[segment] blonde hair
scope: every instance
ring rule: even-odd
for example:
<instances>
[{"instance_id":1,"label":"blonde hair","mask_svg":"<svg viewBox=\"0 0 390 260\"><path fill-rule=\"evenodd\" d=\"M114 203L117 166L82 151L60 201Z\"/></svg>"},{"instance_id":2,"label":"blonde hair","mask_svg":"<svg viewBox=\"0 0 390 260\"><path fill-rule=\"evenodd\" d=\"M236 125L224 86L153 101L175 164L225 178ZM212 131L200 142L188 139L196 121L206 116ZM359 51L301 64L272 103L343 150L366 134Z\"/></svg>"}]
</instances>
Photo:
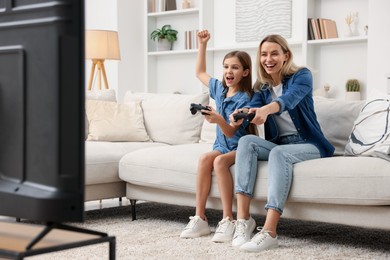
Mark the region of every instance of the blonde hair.
<instances>
[{"instance_id":1,"label":"blonde hair","mask_svg":"<svg viewBox=\"0 0 390 260\"><path fill-rule=\"evenodd\" d=\"M274 83L272 77L265 70L261 64L261 48L264 42L270 42L278 44L281 48L284 54L288 54L288 58L283 65L279 73L281 80L283 80L285 76L293 74L298 71L301 67L297 66L293 61L293 54L286 40L282 36L275 34L271 35L267 35L261 42L258 49L257 56L257 67L256 71L257 75L257 80L254 85L254 90L258 91L263 88L264 85L272 86Z\"/></svg>"}]
</instances>

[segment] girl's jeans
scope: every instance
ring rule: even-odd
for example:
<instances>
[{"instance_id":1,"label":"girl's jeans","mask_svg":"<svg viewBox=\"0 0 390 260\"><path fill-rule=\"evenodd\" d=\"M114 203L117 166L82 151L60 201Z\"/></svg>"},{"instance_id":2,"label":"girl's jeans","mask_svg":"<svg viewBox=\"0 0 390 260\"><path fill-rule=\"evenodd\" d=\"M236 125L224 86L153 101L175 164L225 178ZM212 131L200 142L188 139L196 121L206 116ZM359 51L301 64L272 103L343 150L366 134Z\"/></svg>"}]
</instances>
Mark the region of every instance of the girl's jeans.
<instances>
[{"instance_id":1,"label":"girl's jeans","mask_svg":"<svg viewBox=\"0 0 390 260\"><path fill-rule=\"evenodd\" d=\"M247 135L240 138L237 149L235 167L235 192L245 195L252 198L257 174L258 160L263 161L268 161L268 196L267 203L265 207L267 210L271 208L278 211L282 215L283 209L289 193L292 181L293 164L299 162L312 159L321 158L320 153L315 145L303 142L301 138L297 135L283 137L278 141L279 145L276 144L254 135Z\"/></svg>"}]
</instances>

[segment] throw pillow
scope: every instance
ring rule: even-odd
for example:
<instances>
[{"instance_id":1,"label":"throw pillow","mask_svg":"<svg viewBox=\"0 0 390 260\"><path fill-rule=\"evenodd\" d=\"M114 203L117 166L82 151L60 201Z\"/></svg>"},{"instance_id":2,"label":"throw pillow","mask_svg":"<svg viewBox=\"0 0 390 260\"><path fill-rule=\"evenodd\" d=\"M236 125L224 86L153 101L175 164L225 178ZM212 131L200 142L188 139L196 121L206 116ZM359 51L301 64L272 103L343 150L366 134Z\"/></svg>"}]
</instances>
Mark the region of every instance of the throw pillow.
<instances>
[{"instance_id":1,"label":"throw pillow","mask_svg":"<svg viewBox=\"0 0 390 260\"><path fill-rule=\"evenodd\" d=\"M205 117L199 113L192 115L190 111L190 103L204 104L208 104L209 100L208 94L200 94L196 95L184 94L150 93L135 93L127 92L124 99L124 103L137 101L141 101L142 110L144 115L146 129L151 139L156 142L160 142L170 144L182 144L199 142L201 129Z\"/></svg>"},{"instance_id":2,"label":"throw pillow","mask_svg":"<svg viewBox=\"0 0 390 260\"><path fill-rule=\"evenodd\" d=\"M129 102L126 104L121 104L114 102L95 100L87 100L86 105L86 110L89 123L89 131L87 140L92 141L149 141L150 139L145 129L142 110L139 102Z\"/></svg>"},{"instance_id":3,"label":"throw pillow","mask_svg":"<svg viewBox=\"0 0 390 260\"><path fill-rule=\"evenodd\" d=\"M385 155L389 153L390 145L390 99L374 99L366 102L365 106L363 106L357 119L356 119L345 150L345 155L357 155L370 156Z\"/></svg>"},{"instance_id":4,"label":"throw pillow","mask_svg":"<svg viewBox=\"0 0 390 260\"><path fill-rule=\"evenodd\" d=\"M331 99L316 96L312 99L314 99L314 106L318 121L324 134L328 140L335 148L335 155L344 155L349 136L353 127L354 121L358 116L361 109L365 102L363 101L351 101Z\"/></svg>"}]
</instances>

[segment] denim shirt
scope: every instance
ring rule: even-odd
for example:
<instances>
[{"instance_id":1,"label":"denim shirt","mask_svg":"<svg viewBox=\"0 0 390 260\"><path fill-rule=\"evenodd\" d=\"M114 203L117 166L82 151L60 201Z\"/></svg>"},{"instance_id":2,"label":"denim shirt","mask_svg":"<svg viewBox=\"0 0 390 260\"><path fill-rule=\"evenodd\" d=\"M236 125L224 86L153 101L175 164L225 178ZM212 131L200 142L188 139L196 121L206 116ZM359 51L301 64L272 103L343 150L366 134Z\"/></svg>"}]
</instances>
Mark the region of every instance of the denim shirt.
<instances>
[{"instance_id":1,"label":"denim shirt","mask_svg":"<svg viewBox=\"0 0 390 260\"><path fill-rule=\"evenodd\" d=\"M223 87L222 82L215 78L210 78L209 83L210 97L214 99L216 103L216 109L219 114L224 118L227 123L231 123L230 122L229 116L237 109L241 108L245 106L249 103L250 99L247 93L243 92L237 92L234 96L226 98L228 88ZM217 124L216 131L216 139L213 146L213 150L217 150L224 154L237 149L238 143L239 138L247 134L246 127L248 126L248 122L244 122L236 132L234 136L230 138L225 136L219 126Z\"/></svg>"},{"instance_id":2,"label":"denim shirt","mask_svg":"<svg viewBox=\"0 0 390 260\"><path fill-rule=\"evenodd\" d=\"M325 137L317 120L314 108L312 93L312 73L306 68L302 68L293 74L285 77L282 82L282 95L274 99L267 85L264 85L260 91L254 93L254 95L247 107L252 107L252 108L264 106L272 102L278 102L280 106L280 110L278 113L268 116L267 121L264 123L265 139L275 143L279 135L277 126L274 117L287 110L299 134L304 141L305 142L314 144L319 150L321 154L321 157L329 157L333 155L334 151L334 147Z\"/></svg>"}]
</instances>

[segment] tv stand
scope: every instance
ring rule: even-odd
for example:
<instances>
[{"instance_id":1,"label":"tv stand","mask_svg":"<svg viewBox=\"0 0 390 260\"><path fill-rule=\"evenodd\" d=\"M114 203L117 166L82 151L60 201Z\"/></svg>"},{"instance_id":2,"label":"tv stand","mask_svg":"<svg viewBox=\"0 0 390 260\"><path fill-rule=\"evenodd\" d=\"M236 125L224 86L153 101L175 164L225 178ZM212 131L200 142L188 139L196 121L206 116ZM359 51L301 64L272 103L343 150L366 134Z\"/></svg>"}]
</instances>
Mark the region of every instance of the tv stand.
<instances>
[{"instance_id":1,"label":"tv stand","mask_svg":"<svg viewBox=\"0 0 390 260\"><path fill-rule=\"evenodd\" d=\"M105 233L58 223L49 223L46 225L29 224L25 223L4 222L0 222L0 257L4 257L14 259L23 259L25 257L63 250L107 242L109 243L109 260L115 260L115 254L116 238L113 236L109 236Z\"/></svg>"}]
</instances>

